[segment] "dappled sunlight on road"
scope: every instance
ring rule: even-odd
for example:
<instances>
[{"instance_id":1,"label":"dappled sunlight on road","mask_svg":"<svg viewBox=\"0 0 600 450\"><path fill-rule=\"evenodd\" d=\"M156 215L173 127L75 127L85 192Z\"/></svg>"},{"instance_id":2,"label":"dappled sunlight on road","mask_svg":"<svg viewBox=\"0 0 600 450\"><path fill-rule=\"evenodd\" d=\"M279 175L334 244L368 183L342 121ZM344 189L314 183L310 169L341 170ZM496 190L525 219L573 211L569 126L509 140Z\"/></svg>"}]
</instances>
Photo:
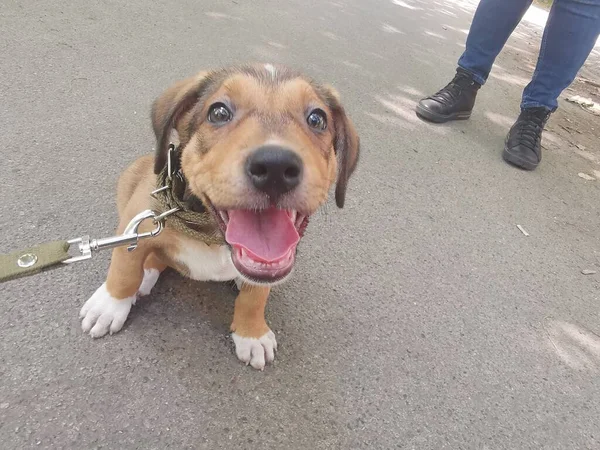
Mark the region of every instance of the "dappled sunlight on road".
<instances>
[{"instance_id":1,"label":"dappled sunlight on road","mask_svg":"<svg viewBox=\"0 0 600 450\"><path fill-rule=\"evenodd\" d=\"M530 24L536 25L539 27L544 27L547 21L549 13L545 10L534 5L532 5L528 10L524 16L522 20Z\"/></svg>"},{"instance_id":2,"label":"dappled sunlight on road","mask_svg":"<svg viewBox=\"0 0 600 450\"><path fill-rule=\"evenodd\" d=\"M205 15L211 18L216 19L224 19L238 21L243 21L243 19L239 17L233 16L223 13L219 12L209 11L210 12L205 12Z\"/></svg>"},{"instance_id":3,"label":"dappled sunlight on road","mask_svg":"<svg viewBox=\"0 0 600 450\"><path fill-rule=\"evenodd\" d=\"M413 4L416 2L406 2L402 0L392 0L392 3L398 6L399 6L412 10L422 10L423 8L418 7Z\"/></svg>"},{"instance_id":4,"label":"dappled sunlight on road","mask_svg":"<svg viewBox=\"0 0 600 450\"><path fill-rule=\"evenodd\" d=\"M455 13L446 9L440 9L438 12L445 15L455 18L458 18L458 15Z\"/></svg>"},{"instance_id":5,"label":"dappled sunlight on road","mask_svg":"<svg viewBox=\"0 0 600 450\"><path fill-rule=\"evenodd\" d=\"M322 35L334 41L338 41L341 39L337 35L329 31L324 31L326 32L321 32Z\"/></svg>"},{"instance_id":6,"label":"dappled sunlight on road","mask_svg":"<svg viewBox=\"0 0 600 450\"><path fill-rule=\"evenodd\" d=\"M579 370L598 371L600 368L600 336L593 332L571 323L551 319L547 319L544 325L550 345L555 352L563 362L573 369Z\"/></svg>"},{"instance_id":7,"label":"dappled sunlight on road","mask_svg":"<svg viewBox=\"0 0 600 450\"><path fill-rule=\"evenodd\" d=\"M504 130L508 130L512 126L515 121L516 117L509 117L505 115L500 114L489 111L485 111L483 115L493 123L503 128Z\"/></svg>"},{"instance_id":8,"label":"dappled sunlight on road","mask_svg":"<svg viewBox=\"0 0 600 450\"><path fill-rule=\"evenodd\" d=\"M389 111L392 112L400 119L408 125L415 124L420 121L415 114L414 109L416 102L396 96L388 95L386 99L377 95L376 100Z\"/></svg>"},{"instance_id":9,"label":"dappled sunlight on road","mask_svg":"<svg viewBox=\"0 0 600 450\"><path fill-rule=\"evenodd\" d=\"M446 37L434 32L426 30L425 33L426 35L434 37L441 39L447 39Z\"/></svg>"},{"instance_id":10,"label":"dappled sunlight on road","mask_svg":"<svg viewBox=\"0 0 600 450\"><path fill-rule=\"evenodd\" d=\"M551 131L546 130L543 135L543 143L545 143L549 142L555 145L556 146L562 146L566 144L564 140L554 133L550 132Z\"/></svg>"},{"instance_id":11,"label":"dappled sunlight on road","mask_svg":"<svg viewBox=\"0 0 600 450\"><path fill-rule=\"evenodd\" d=\"M439 0L434 2L437 6L445 9L448 7L452 7L460 10L467 13L472 14L475 10L479 0Z\"/></svg>"},{"instance_id":12,"label":"dappled sunlight on road","mask_svg":"<svg viewBox=\"0 0 600 450\"><path fill-rule=\"evenodd\" d=\"M342 63L342 64L348 67L356 69L362 69L362 66L356 63L351 62L346 60L340 62Z\"/></svg>"},{"instance_id":13,"label":"dappled sunlight on road","mask_svg":"<svg viewBox=\"0 0 600 450\"><path fill-rule=\"evenodd\" d=\"M525 30L515 30L510 36L511 38L520 40L524 40L529 39L531 38L530 34L526 33Z\"/></svg>"},{"instance_id":14,"label":"dappled sunlight on road","mask_svg":"<svg viewBox=\"0 0 600 450\"><path fill-rule=\"evenodd\" d=\"M417 97L420 99L425 97L426 95L421 91L411 86L403 85L397 87L402 92L408 95L413 97Z\"/></svg>"},{"instance_id":15,"label":"dappled sunlight on road","mask_svg":"<svg viewBox=\"0 0 600 450\"><path fill-rule=\"evenodd\" d=\"M576 148L574 152L583 158L595 164L596 164L600 165L600 157L590 151Z\"/></svg>"},{"instance_id":16,"label":"dappled sunlight on road","mask_svg":"<svg viewBox=\"0 0 600 450\"><path fill-rule=\"evenodd\" d=\"M445 127L437 127L425 122L418 118L415 112L415 107L418 101L404 96L388 94L387 96L375 96L375 99L389 112L393 113L393 115L382 113L367 112L366 114L371 118L381 123L390 124L409 130L419 127L427 128L433 133L443 135L448 133L449 129ZM410 90L414 92L419 92L407 86L404 91Z\"/></svg>"},{"instance_id":17,"label":"dappled sunlight on road","mask_svg":"<svg viewBox=\"0 0 600 450\"><path fill-rule=\"evenodd\" d=\"M406 34L395 27L386 23L385 23L383 24L382 25L382 30L389 33L395 33Z\"/></svg>"},{"instance_id":18,"label":"dappled sunlight on road","mask_svg":"<svg viewBox=\"0 0 600 450\"><path fill-rule=\"evenodd\" d=\"M489 78L492 78L498 80L523 88L529 83L531 78L526 78L507 71L499 70L496 66L490 73Z\"/></svg>"},{"instance_id":19,"label":"dappled sunlight on road","mask_svg":"<svg viewBox=\"0 0 600 450\"><path fill-rule=\"evenodd\" d=\"M369 51L366 51L368 52L364 52L367 54L381 60L388 60L388 58L378 53L373 52Z\"/></svg>"},{"instance_id":20,"label":"dappled sunlight on road","mask_svg":"<svg viewBox=\"0 0 600 450\"><path fill-rule=\"evenodd\" d=\"M506 43L503 50L509 49L517 53L517 55L524 55L529 57L535 61L537 59L538 53L539 48L537 46L527 44L527 47L517 47L513 45ZM536 45L539 43L536 41ZM527 65L530 66L530 64Z\"/></svg>"},{"instance_id":21,"label":"dappled sunlight on road","mask_svg":"<svg viewBox=\"0 0 600 450\"><path fill-rule=\"evenodd\" d=\"M444 23L442 25L444 29L447 29L464 34L468 34L468 30L460 28ZM464 45L464 44L465 43L461 44Z\"/></svg>"},{"instance_id":22,"label":"dappled sunlight on road","mask_svg":"<svg viewBox=\"0 0 600 450\"><path fill-rule=\"evenodd\" d=\"M277 42L270 41L266 43L274 48L281 49L285 49L289 48L287 46Z\"/></svg>"}]
</instances>

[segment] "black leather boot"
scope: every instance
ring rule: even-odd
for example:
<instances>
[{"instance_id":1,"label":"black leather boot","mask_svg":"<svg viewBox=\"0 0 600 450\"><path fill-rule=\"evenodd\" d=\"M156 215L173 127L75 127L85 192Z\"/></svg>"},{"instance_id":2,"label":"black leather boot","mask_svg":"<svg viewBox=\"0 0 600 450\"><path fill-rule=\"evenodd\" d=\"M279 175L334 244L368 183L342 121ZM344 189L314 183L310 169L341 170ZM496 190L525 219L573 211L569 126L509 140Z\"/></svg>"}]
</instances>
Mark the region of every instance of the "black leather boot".
<instances>
[{"instance_id":1,"label":"black leather boot","mask_svg":"<svg viewBox=\"0 0 600 450\"><path fill-rule=\"evenodd\" d=\"M506 138L503 154L504 160L516 166L526 170L534 170L539 164L541 160L541 144L542 132L547 121L551 113L548 109L541 107L523 109L517 120L510 130Z\"/></svg>"},{"instance_id":2,"label":"black leather boot","mask_svg":"<svg viewBox=\"0 0 600 450\"><path fill-rule=\"evenodd\" d=\"M425 120L437 123L442 123L453 120L469 119L474 105L477 93L481 85L474 80L471 74L459 68L456 75L450 83L435 94L420 101L416 108L417 115Z\"/></svg>"}]
</instances>

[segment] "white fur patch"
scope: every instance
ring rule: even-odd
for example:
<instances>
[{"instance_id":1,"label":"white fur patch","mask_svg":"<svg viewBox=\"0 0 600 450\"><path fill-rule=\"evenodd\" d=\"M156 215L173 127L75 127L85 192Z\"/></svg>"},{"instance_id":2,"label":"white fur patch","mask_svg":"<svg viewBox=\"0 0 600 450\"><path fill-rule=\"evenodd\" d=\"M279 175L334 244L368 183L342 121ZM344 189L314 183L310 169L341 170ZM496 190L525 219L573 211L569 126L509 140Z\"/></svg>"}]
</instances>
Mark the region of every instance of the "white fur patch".
<instances>
[{"instance_id":1,"label":"white fur patch","mask_svg":"<svg viewBox=\"0 0 600 450\"><path fill-rule=\"evenodd\" d=\"M149 295L152 289L155 285L160 275L160 270L152 268L150 269L144 269L144 276L141 284L138 290L138 296L144 296Z\"/></svg>"},{"instance_id":2,"label":"white fur patch","mask_svg":"<svg viewBox=\"0 0 600 450\"><path fill-rule=\"evenodd\" d=\"M199 241L189 240L185 240L178 255L176 256L176 260L187 267L189 272L188 276L194 280L203 281L229 281L239 277L238 273L231 259L230 249L226 246L212 245L211 246Z\"/></svg>"},{"instance_id":3,"label":"white fur patch","mask_svg":"<svg viewBox=\"0 0 600 450\"><path fill-rule=\"evenodd\" d=\"M132 306L135 302L135 296L129 297L122 299L117 299L111 296L106 287L104 282L86 302L79 313L82 320L82 330L86 333L95 338L101 337L110 332L111 334L119 331L125 322Z\"/></svg>"},{"instance_id":4,"label":"white fur patch","mask_svg":"<svg viewBox=\"0 0 600 450\"><path fill-rule=\"evenodd\" d=\"M274 65L270 64L265 64L264 67L270 74L273 80L276 78L276 69Z\"/></svg>"},{"instance_id":5,"label":"white fur patch","mask_svg":"<svg viewBox=\"0 0 600 450\"><path fill-rule=\"evenodd\" d=\"M235 344L237 357L243 362L251 365L254 369L263 370L265 366L265 362L273 362L277 348L277 344L275 336L273 332L269 330L266 334L259 338L251 338L239 336L235 333L232 333L232 337Z\"/></svg>"},{"instance_id":6,"label":"white fur patch","mask_svg":"<svg viewBox=\"0 0 600 450\"><path fill-rule=\"evenodd\" d=\"M236 278L235 281L236 286L239 291L241 291L244 281L242 278Z\"/></svg>"}]
</instances>

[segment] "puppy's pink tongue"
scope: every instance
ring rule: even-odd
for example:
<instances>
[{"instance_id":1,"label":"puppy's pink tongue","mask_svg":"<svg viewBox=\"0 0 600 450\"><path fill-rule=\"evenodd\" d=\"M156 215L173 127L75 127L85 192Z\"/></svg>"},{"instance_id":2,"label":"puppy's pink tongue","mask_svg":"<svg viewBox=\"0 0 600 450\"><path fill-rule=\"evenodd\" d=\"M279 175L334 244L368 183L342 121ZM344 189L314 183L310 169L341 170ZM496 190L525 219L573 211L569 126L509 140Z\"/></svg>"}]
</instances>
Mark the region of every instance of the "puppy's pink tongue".
<instances>
[{"instance_id":1,"label":"puppy's pink tongue","mask_svg":"<svg viewBox=\"0 0 600 450\"><path fill-rule=\"evenodd\" d=\"M253 257L263 262L274 262L287 255L292 248L297 244L300 238L294 224L286 211L274 208L260 211L240 210L228 210L229 219L225 238L230 245L243 248Z\"/></svg>"}]
</instances>

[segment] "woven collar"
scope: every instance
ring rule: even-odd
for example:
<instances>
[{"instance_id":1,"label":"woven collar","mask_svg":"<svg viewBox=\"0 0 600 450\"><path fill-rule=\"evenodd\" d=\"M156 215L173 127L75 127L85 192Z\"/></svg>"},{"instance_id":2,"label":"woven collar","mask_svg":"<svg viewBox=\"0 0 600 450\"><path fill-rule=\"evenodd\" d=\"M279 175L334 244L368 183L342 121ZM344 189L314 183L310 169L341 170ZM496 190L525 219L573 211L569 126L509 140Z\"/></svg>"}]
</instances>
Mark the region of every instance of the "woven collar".
<instances>
[{"instance_id":1,"label":"woven collar","mask_svg":"<svg viewBox=\"0 0 600 450\"><path fill-rule=\"evenodd\" d=\"M177 209L179 210L166 217L166 226L173 228L191 237L202 241L208 244L224 244L225 241L216 221L201 200L189 192L187 188L187 183L180 167L180 155L178 149L172 144L169 149L168 163L157 176L157 188L153 194L157 208L161 212Z\"/></svg>"}]
</instances>

